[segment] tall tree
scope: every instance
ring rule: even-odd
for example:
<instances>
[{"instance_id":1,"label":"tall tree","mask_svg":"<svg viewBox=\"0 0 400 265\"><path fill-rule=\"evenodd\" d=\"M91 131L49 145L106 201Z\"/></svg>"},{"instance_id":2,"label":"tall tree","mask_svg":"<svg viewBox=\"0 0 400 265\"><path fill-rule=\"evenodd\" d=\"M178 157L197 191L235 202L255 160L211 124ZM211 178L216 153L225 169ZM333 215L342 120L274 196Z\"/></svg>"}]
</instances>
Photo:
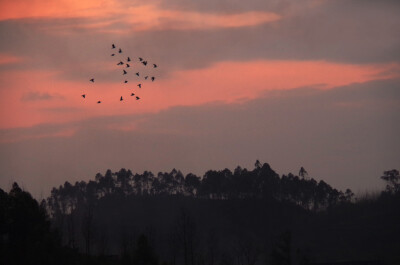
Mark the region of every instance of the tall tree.
<instances>
[{"instance_id":1,"label":"tall tree","mask_svg":"<svg viewBox=\"0 0 400 265\"><path fill-rule=\"evenodd\" d=\"M10 190L9 195L0 189L0 264L22 264L26 265L35 264L61 264L65 262L57 262L57 252L61 250L60 242L56 234L50 230L50 225L44 208L39 205L38 203L29 193L22 190L15 182Z\"/></svg>"},{"instance_id":2,"label":"tall tree","mask_svg":"<svg viewBox=\"0 0 400 265\"><path fill-rule=\"evenodd\" d=\"M86 205L84 215L83 213L82 226L82 231L83 237L85 241L85 251L87 255L91 255L91 247L93 243L94 231L94 207L91 205Z\"/></svg>"},{"instance_id":3,"label":"tall tree","mask_svg":"<svg viewBox=\"0 0 400 265\"><path fill-rule=\"evenodd\" d=\"M147 238L144 234L141 234L138 238L135 250L133 254L133 264L140 265L157 265L158 263L158 258L155 252L153 247L150 244Z\"/></svg>"},{"instance_id":4,"label":"tall tree","mask_svg":"<svg viewBox=\"0 0 400 265\"><path fill-rule=\"evenodd\" d=\"M184 260L185 265L195 265L195 237L196 227L195 222L192 216L187 209L181 208L176 224L176 229L177 237L179 240L183 250Z\"/></svg>"},{"instance_id":5,"label":"tall tree","mask_svg":"<svg viewBox=\"0 0 400 265\"><path fill-rule=\"evenodd\" d=\"M400 191L400 178L399 171L395 169L391 169L393 170L385 171L384 170L384 174L380 177L386 182L386 191L393 194L395 193L399 193Z\"/></svg>"},{"instance_id":6,"label":"tall tree","mask_svg":"<svg viewBox=\"0 0 400 265\"><path fill-rule=\"evenodd\" d=\"M308 172L303 168L305 167L301 167L299 171L299 176L304 179L307 179L308 175Z\"/></svg>"}]
</instances>

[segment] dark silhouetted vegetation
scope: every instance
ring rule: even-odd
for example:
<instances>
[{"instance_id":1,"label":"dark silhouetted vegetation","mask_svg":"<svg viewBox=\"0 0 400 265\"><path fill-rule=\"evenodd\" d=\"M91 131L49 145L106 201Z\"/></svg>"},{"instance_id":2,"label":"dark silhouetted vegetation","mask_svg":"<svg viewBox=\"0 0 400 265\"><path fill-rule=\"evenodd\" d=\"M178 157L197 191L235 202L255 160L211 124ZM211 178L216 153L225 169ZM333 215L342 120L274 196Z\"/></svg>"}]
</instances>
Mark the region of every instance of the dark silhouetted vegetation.
<instances>
[{"instance_id":1,"label":"dark silhouetted vegetation","mask_svg":"<svg viewBox=\"0 0 400 265\"><path fill-rule=\"evenodd\" d=\"M357 199L351 190L339 191L323 181L314 180L302 166L298 176L290 174L279 176L268 164L257 161L253 170L237 167L233 172L228 169L218 171L210 170L200 177L190 173L185 176L179 171L174 169L170 172L133 174L130 170L122 169L117 172L108 171L104 174L97 173L94 180L77 182L73 185L68 182L52 190L50 196L39 205L28 193L23 191L15 184L9 193L1 192L1 254L5 264L97 264L182 265L255 265L260 264L283 265L296 264L303 265L326 261L335 262L346 260L360 261L367 260L395 264L400 261L400 207L399 174L397 170L385 171L381 178L387 183L386 190L374 199Z\"/></svg>"}]
</instances>

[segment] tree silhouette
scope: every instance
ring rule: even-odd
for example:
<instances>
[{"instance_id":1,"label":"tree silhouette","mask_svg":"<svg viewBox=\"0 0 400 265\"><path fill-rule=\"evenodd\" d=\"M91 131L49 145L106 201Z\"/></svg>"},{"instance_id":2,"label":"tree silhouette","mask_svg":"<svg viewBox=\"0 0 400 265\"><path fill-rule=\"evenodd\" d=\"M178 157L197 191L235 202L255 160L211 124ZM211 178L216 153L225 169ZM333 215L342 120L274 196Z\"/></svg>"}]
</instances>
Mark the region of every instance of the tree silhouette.
<instances>
[{"instance_id":1,"label":"tree silhouette","mask_svg":"<svg viewBox=\"0 0 400 265\"><path fill-rule=\"evenodd\" d=\"M188 194L190 196L196 196L200 187L201 183L201 182L200 178L193 174L189 173L185 178L185 183L184 183L186 194Z\"/></svg>"},{"instance_id":2,"label":"tree silhouette","mask_svg":"<svg viewBox=\"0 0 400 265\"><path fill-rule=\"evenodd\" d=\"M194 257L195 259L195 245L196 227L195 222L192 216L187 209L181 208L178 218L176 222L176 234L181 246L183 250L184 262L185 265L195 265Z\"/></svg>"},{"instance_id":3,"label":"tree silhouette","mask_svg":"<svg viewBox=\"0 0 400 265\"><path fill-rule=\"evenodd\" d=\"M312 178L307 178L289 173L281 176L272 169L269 164L256 161L255 166L251 171L239 166L232 171L228 169L207 171L201 178L190 173L185 176L176 168L169 172L160 172L155 175L149 171L134 174L129 170L123 168L115 173L108 169L104 175L97 173L94 180L76 182L73 186L68 182L53 190L45 205L51 215L53 225L61 231L64 245L75 248L89 256L100 254L104 256L120 251L123 264L131 264L133 259L135 235L142 233L147 225L154 225L159 233L157 246L163 246L154 251L169 252L164 258L174 265L195 265L207 262L217 264L240 256L241 263L254 264L254 257L258 258L254 249L244 245L237 245L235 251L222 247L230 242L227 235L236 230L258 230L252 232L271 234L276 228L288 223L285 216L308 214L318 214L341 205L348 205L354 195L349 189L344 192L336 190L322 180L318 182ZM222 232L216 230L222 239L216 238L221 249L207 248L205 234L215 227L226 231ZM126 235L119 242L117 226L124 225ZM261 246L260 242L252 242L253 246ZM120 224L115 225L114 220L119 220ZM198 212L206 211L201 217ZM184 204L183 210L178 208ZM255 218L255 212L260 215ZM236 240L237 235L231 239Z\"/></svg>"},{"instance_id":4,"label":"tree silhouette","mask_svg":"<svg viewBox=\"0 0 400 265\"><path fill-rule=\"evenodd\" d=\"M116 172L109 170L104 174L97 173L94 180L72 183L67 182L51 191L51 195L40 205L15 183L9 193L0 190L0 264L112 264L215 265L252 265L263 264L262 257L266 258L266 264L306 264L310 261L309 257L316 257L316 262L325 261L379 257L397 262L399 239L396 233L399 229L399 196L393 196L398 186L398 170L385 171L382 178L388 185L387 190L372 200L353 200L354 194L349 188L343 192L332 187L326 182L289 173L280 176L267 163L261 164L258 160L251 171L239 166L234 169L210 170L200 177L190 173L185 176L178 170L174 169L170 172L161 172L155 175L149 171L133 174L130 170L122 169ZM54 227L61 231L63 247L55 232L51 231L46 209ZM148 227L154 228L149 235ZM383 219L386 226L380 225Z\"/></svg>"},{"instance_id":5,"label":"tree silhouette","mask_svg":"<svg viewBox=\"0 0 400 265\"><path fill-rule=\"evenodd\" d=\"M83 215L82 222L82 234L85 241L85 251L87 255L91 255L91 247L93 243L94 231L94 209L93 205L88 205L85 207L85 211Z\"/></svg>"},{"instance_id":6,"label":"tree silhouette","mask_svg":"<svg viewBox=\"0 0 400 265\"><path fill-rule=\"evenodd\" d=\"M57 254L60 250L60 243L56 234L50 230L50 223L47 218L45 210L33 199L31 195L20 188L16 182L8 194L0 189L0 250L0 264L56 264Z\"/></svg>"},{"instance_id":7,"label":"tree silhouette","mask_svg":"<svg viewBox=\"0 0 400 265\"><path fill-rule=\"evenodd\" d=\"M272 251L271 256L271 263L275 265L291 265L291 242L292 238L291 233L290 231L285 231L280 237L275 247Z\"/></svg>"},{"instance_id":8,"label":"tree silhouette","mask_svg":"<svg viewBox=\"0 0 400 265\"><path fill-rule=\"evenodd\" d=\"M299 176L304 179L305 178L309 177L308 176L308 173L302 166L299 171Z\"/></svg>"},{"instance_id":9,"label":"tree silhouette","mask_svg":"<svg viewBox=\"0 0 400 265\"><path fill-rule=\"evenodd\" d=\"M398 193L400 192L400 178L399 171L395 169L391 169L393 170L385 171L384 170L384 174L380 177L386 182L386 191L393 194Z\"/></svg>"},{"instance_id":10,"label":"tree silhouette","mask_svg":"<svg viewBox=\"0 0 400 265\"><path fill-rule=\"evenodd\" d=\"M158 263L158 258L153 248L149 243L147 237L143 234L141 234L137 240L137 244L135 250L133 254L133 264L138 265L157 265Z\"/></svg>"}]
</instances>

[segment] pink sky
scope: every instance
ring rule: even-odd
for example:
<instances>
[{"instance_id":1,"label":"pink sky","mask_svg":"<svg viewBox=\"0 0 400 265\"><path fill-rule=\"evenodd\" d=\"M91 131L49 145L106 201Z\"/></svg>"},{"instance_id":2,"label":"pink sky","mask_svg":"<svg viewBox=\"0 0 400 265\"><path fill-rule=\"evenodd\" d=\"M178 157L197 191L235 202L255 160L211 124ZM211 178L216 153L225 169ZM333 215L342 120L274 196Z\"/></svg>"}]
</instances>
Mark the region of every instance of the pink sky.
<instances>
[{"instance_id":1,"label":"pink sky","mask_svg":"<svg viewBox=\"0 0 400 265\"><path fill-rule=\"evenodd\" d=\"M350 13L352 3L339 0L311 0L300 4L294 3L283 6L274 1L268 2L256 0L247 3L217 4L212 1L196 2L173 1L166 3L159 1L143 1L43 0L17 0L0 2L0 84L0 133L0 144L23 143L28 140L78 137L81 129L79 122L114 117L157 115L182 107L193 108L215 104L238 106L266 98L268 91L302 91L307 88L322 91L342 90L372 83L394 80L400 77L400 61L397 54L400 41L394 34L400 23L389 3L367 6L357 14ZM127 121L117 124L104 124L104 129L128 132L140 131L137 121ZM133 60L127 76L122 76L122 68L115 64L124 59L129 55ZM52 125L61 126L60 130L30 133L31 129ZM123 54L111 58L111 43L123 49ZM347 109L350 105L368 107L364 101L355 102L335 104ZM370 27L366 23L372 14L378 15L376 24ZM138 62L139 55L150 61L146 68ZM156 76L155 82L142 80L143 74ZM130 95L131 91L142 97L138 102ZM13 135L13 130L26 130L22 135ZM151 68L152 62L159 65L158 69ZM141 79L134 75L135 71L141 72ZM79 175L90 174L83 170ZM81 98L81 94L86 94L86 99ZM142 82L141 90L136 86ZM95 77L95 83L88 82ZM118 101L122 95L125 101ZM342 18L337 21L338 13ZM130 83L124 84L126 78Z\"/></svg>"},{"instance_id":2,"label":"pink sky","mask_svg":"<svg viewBox=\"0 0 400 265\"><path fill-rule=\"evenodd\" d=\"M62 72L26 70L20 71L2 71L0 77L1 82L7 89L2 91L0 102L2 107L0 122L1 128L27 127L44 123L55 123L86 119L94 116L127 114L149 112L155 112L175 106L184 106L199 105L211 102L220 101L229 103L257 98L265 91L295 89L309 86L321 89L330 89L348 84L400 77L392 70L399 70L399 64L378 64L362 65L331 63L322 61L251 61L249 62L221 62L202 69L174 71L164 78L159 78L154 82L137 79L131 71L128 85L122 82L125 78L121 76L121 81L111 82L101 82L96 78L94 84L88 81L95 73L80 81L69 81L63 79ZM23 63L23 60L10 56L2 56L3 65L12 64L17 61ZM62 113L46 111L53 108L60 108L79 109L79 111ZM39 95L38 100L23 100L29 93ZM142 98L137 102L130 94L133 91ZM40 95L49 95L49 100L40 99ZM121 74L115 65L115 75ZM122 102L118 101L121 95L126 99ZM137 86L138 82L143 84L141 90ZM81 98L81 94L86 94L86 99ZM98 99L102 101L102 105L97 104ZM109 62L110 66L115 63Z\"/></svg>"}]
</instances>

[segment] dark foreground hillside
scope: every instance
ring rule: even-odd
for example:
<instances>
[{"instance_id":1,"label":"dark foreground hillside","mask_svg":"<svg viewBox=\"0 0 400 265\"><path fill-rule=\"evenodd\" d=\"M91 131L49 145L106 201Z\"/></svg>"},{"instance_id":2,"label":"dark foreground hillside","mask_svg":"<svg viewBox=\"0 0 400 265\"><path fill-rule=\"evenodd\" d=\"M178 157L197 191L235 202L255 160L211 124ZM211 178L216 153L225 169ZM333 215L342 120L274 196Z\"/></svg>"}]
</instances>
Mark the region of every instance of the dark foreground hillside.
<instances>
[{"instance_id":1,"label":"dark foreground hillside","mask_svg":"<svg viewBox=\"0 0 400 265\"><path fill-rule=\"evenodd\" d=\"M385 172L388 187L379 197L356 200L350 190L342 192L330 187L327 183L308 178L306 171L302 168L298 175L279 176L266 164L262 165L257 161L254 169L250 171L239 167L234 170L210 171L200 178L192 174L184 176L177 170L155 176L150 172L136 174L124 169L114 173L107 171L105 175L98 174L93 181L76 183L72 185L67 182L58 188L53 189L50 197L39 206L27 193L14 186L10 193L1 192L1 253L4 264L55 264L54 259L64 257L57 264L138 264L204 265L306 264L329 262L340 262L351 261L355 264L400 264L400 195L396 178L400 179L396 171ZM39 262L46 257L46 262L26 263L27 258L13 262L14 257L34 257ZM17 196L26 198L18 201Z\"/></svg>"}]
</instances>

